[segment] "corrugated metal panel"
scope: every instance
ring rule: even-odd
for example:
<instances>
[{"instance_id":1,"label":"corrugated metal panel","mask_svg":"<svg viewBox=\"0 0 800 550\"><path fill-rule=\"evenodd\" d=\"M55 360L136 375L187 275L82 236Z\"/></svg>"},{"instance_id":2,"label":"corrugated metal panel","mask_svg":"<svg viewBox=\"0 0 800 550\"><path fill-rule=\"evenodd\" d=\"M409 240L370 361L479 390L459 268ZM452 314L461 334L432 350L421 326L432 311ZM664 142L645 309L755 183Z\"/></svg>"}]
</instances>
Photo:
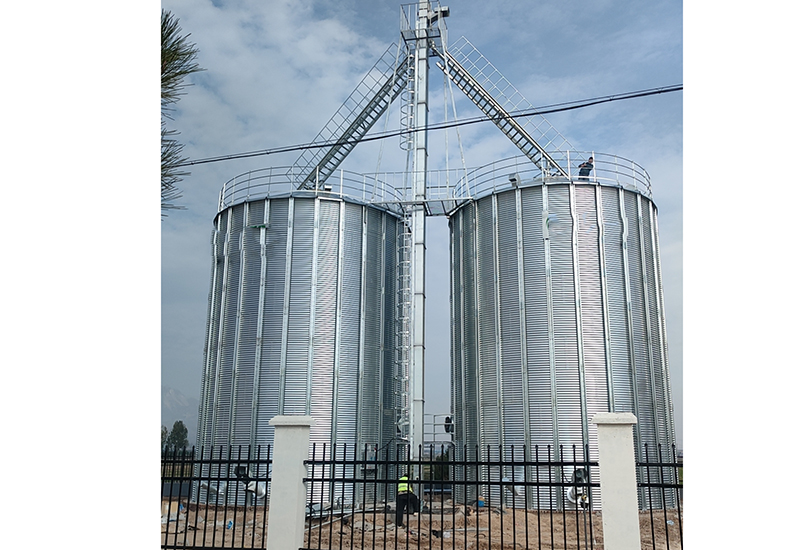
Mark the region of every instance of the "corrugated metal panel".
<instances>
[{"instance_id":1,"label":"corrugated metal panel","mask_svg":"<svg viewBox=\"0 0 800 550\"><path fill-rule=\"evenodd\" d=\"M642 223L643 235L646 239L644 243L644 254L646 270L645 275L645 285L647 289L647 304L650 350L651 368L650 378L652 391L655 423L655 436L653 444L672 440L674 433L672 418L672 410L668 390L669 377L666 367L666 347L665 338L662 328L663 313L661 309L663 302L661 298L661 283L656 264L658 252L656 245L654 211L651 203L642 200Z\"/></svg>"},{"instance_id":2,"label":"corrugated metal panel","mask_svg":"<svg viewBox=\"0 0 800 550\"><path fill-rule=\"evenodd\" d=\"M666 437L668 441L674 441L675 434L669 365L667 349L666 315L661 272L660 247L658 233L658 222L656 208L651 202L649 206L651 211L653 238L653 251L655 258L654 266L655 270L655 283L658 289L657 294L659 312L658 317L660 340L660 345L659 349L662 359L661 375L663 379L663 408L665 415L665 421Z\"/></svg>"},{"instance_id":3,"label":"corrugated metal panel","mask_svg":"<svg viewBox=\"0 0 800 550\"><path fill-rule=\"evenodd\" d=\"M540 188L527 188L521 189L524 257L524 279L526 312L527 366L528 373L527 390L529 395L531 446L552 444L554 439L549 351L548 322L544 240L542 227L543 217L543 202Z\"/></svg>"},{"instance_id":4,"label":"corrugated metal panel","mask_svg":"<svg viewBox=\"0 0 800 550\"><path fill-rule=\"evenodd\" d=\"M376 410L395 407L393 377L394 319L396 276L394 255L399 218L370 207L326 199L290 197L239 204L220 213L215 221L211 283L198 438L199 444L271 444L274 436L268 420L279 414L310 414L317 419L313 439L321 443L339 442L354 445L364 443L381 443L381 428L393 438L393 419L383 422ZM359 421L366 436L359 440Z\"/></svg>"},{"instance_id":5,"label":"corrugated metal panel","mask_svg":"<svg viewBox=\"0 0 800 550\"><path fill-rule=\"evenodd\" d=\"M544 452L547 445L564 445L565 456L582 458L585 444L596 459L596 437L589 423L593 415L610 409L613 388L614 410L634 412L639 419L637 443L658 437L661 443L670 443L671 410L668 401L660 285L654 209L648 200L631 191L591 185L557 184L522 188L484 197L456 211L450 218L451 240L454 356L452 362L454 412L465 429L456 432L456 445L468 443L471 421L479 425L479 445L495 445L501 434L508 453L511 444L524 444ZM556 505L555 495L542 495L541 506ZM543 469L529 472L531 477L557 474ZM479 399L470 399L470 385L477 388ZM473 329L478 339L472 347L468 336ZM498 396L502 394L502 411L498 412ZM476 327L468 326L469 318L477 319ZM467 307L472 294L477 302ZM466 245L474 234L474 245ZM474 213L475 225L469 228Z\"/></svg>"},{"instance_id":6,"label":"corrugated metal panel","mask_svg":"<svg viewBox=\"0 0 800 550\"><path fill-rule=\"evenodd\" d=\"M519 280L519 256L521 252L517 237L517 209L515 192L497 195L497 236L498 256L498 289L501 343L501 359L502 441L505 445L525 445L525 436L526 412L523 408L525 385L523 375Z\"/></svg>"},{"instance_id":7,"label":"corrugated metal panel","mask_svg":"<svg viewBox=\"0 0 800 550\"><path fill-rule=\"evenodd\" d=\"M463 245L461 249L460 263L463 267L463 277L459 277L458 285L460 289L462 298L462 310L461 317L463 325L461 348L453 348L462 350L462 370L465 374L466 384L459 384L466 398L477 408L479 402L478 397L479 388L478 369L479 351L478 328L479 320L476 290L474 285L465 285L464 280L472 281L478 268L475 261L476 233L476 209L474 205L470 205L460 219L461 225L461 233ZM465 438L463 441L470 446L478 445L479 426L476 418L470 415L462 415L460 421Z\"/></svg>"},{"instance_id":8,"label":"corrugated metal panel","mask_svg":"<svg viewBox=\"0 0 800 550\"><path fill-rule=\"evenodd\" d=\"M459 266L451 270L451 320L453 328L452 334L451 353L453 369L451 376L452 387L451 403L470 403L469 407L473 412L479 408L479 349L477 328L478 316L476 289L474 285L464 283L467 281L474 281L475 263L476 224L475 219L476 212L474 204L466 207L463 215L450 220L451 240L451 265ZM465 409L454 409L455 419L455 439L471 447L479 444L478 439L479 427L476 414L465 414Z\"/></svg>"},{"instance_id":9,"label":"corrugated metal panel","mask_svg":"<svg viewBox=\"0 0 800 550\"><path fill-rule=\"evenodd\" d=\"M261 346L261 374L259 382L259 408L257 414L257 428L256 441L262 445L271 444L274 440L274 431L269 425L269 420L280 413L279 405L281 390L282 341L285 300L287 259L287 245L289 222L289 200L271 200L269 204L269 217L266 231L265 252L267 264L265 280L263 284L265 293L262 324L263 323Z\"/></svg>"},{"instance_id":10,"label":"corrugated metal panel","mask_svg":"<svg viewBox=\"0 0 800 550\"><path fill-rule=\"evenodd\" d=\"M650 447L651 456L657 456L658 450L658 443L664 440L666 432L666 410L663 395L664 380L661 370L662 366L660 348L661 339L659 330L658 291L655 286L656 281L653 236L650 215L650 206L648 202L639 200L637 205L638 209L643 282L644 292L643 296L644 318L645 325L649 368L647 378L649 385L650 399L647 403L653 418L653 426L648 426L649 430L641 431L643 443L647 443ZM661 506L661 499L657 497L655 507Z\"/></svg>"},{"instance_id":11,"label":"corrugated metal panel","mask_svg":"<svg viewBox=\"0 0 800 550\"><path fill-rule=\"evenodd\" d=\"M381 375L393 376L393 372L384 373L382 367L381 341L382 333L382 293L367 292L364 297L365 302L364 315L364 355L361 396L362 402L360 436L364 441L378 441L380 437L381 416L374 413L380 409L375 407L375 403L381 403ZM383 236L382 217L378 211L368 210L366 214L366 245L364 283L365 289L380 288L383 275ZM390 420L393 412L384 402L384 416L388 411Z\"/></svg>"},{"instance_id":12,"label":"corrugated metal panel","mask_svg":"<svg viewBox=\"0 0 800 550\"><path fill-rule=\"evenodd\" d=\"M225 313L221 317L220 323L219 346L217 350L217 387L215 401L213 441L213 445L225 445L229 443L232 402L233 362L236 331L239 271L240 259L238 252L238 242L233 233L241 227L243 204L236 208L232 208L228 214L225 243L224 248L225 260L223 270L223 306Z\"/></svg>"},{"instance_id":13,"label":"corrugated metal panel","mask_svg":"<svg viewBox=\"0 0 800 550\"><path fill-rule=\"evenodd\" d=\"M448 224L451 237L449 249L451 270L450 271L450 309L451 337L450 341L451 357L451 374L450 399L452 404L463 403L465 377L464 370L467 338L465 334L468 330L464 317L465 305L465 288L463 282L463 275L465 268L463 257L465 247L463 225L470 215L466 214L457 218L451 218ZM464 425L465 419L464 408L454 411L455 434L454 438L458 441L464 441Z\"/></svg>"},{"instance_id":14,"label":"corrugated metal panel","mask_svg":"<svg viewBox=\"0 0 800 550\"><path fill-rule=\"evenodd\" d=\"M623 257L623 226L620 214L620 191L614 188L600 188L602 201L605 242L604 254L606 263L609 324L610 330L611 364L614 400L612 412L634 412L630 346Z\"/></svg>"},{"instance_id":15,"label":"corrugated metal panel","mask_svg":"<svg viewBox=\"0 0 800 550\"><path fill-rule=\"evenodd\" d=\"M581 328L584 363L584 380L586 404L586 414L583 420L584 427L588 429L588 422L597 412L607 412L609 408L608 386L606 362L605 331L600 264L599 235L596 198L595 194L599 188L591 186L576 186L574 190L575 208L578 213L577 222L580 303L581 307ZM597 457L596 439L584 442L590 444L590 452Z\"/></svg>"},{"instance_id":16,"label":"corrugated metal panel","mask_svg":"<svg viewBox=\"0 0 800 550\"><path fill-rule=\"evenodd\" d=\"M310 386L310 414L317 420L311 430L312 442L330 443L332 429L333 385L334 363L336 348L336 321L339 261L339 202L321 200L316 202L318 219L314 242L315 250L315 260L313 289L314 325L312 351L312 370Z\"/></svg>"},{"instance_id":17,"label":"corrugated metal panel","mask_svg":"<svg viewBox=\"0 0 800 550\"><path fill-rule=\"evenodd\" d=\"M658 413L661 421L659 433L659 440L662 444L671 442L675 440L675 432L666 340L666 324L663 295L663 287L661 277L660 250L656 209L652 203L648 203L651 223L651 235L654 272L653 276L656 288L655 297L657 301L657 317L656 321L660 345L656 348L659 353L661 367L657 382L660 392L658 402ZM668 444L663 447L659 461L668 461L671 457L671 450ZM677 472L671 471L665 472L663 481L670 483L677 482ZM669 507L676 507L675 495L670 492L665 501L660 503Z\"/></svg>"},{"instance_id":18,"label":"corrugated metal panel","mask_svg":"<svg viewBox=\"0 0 800 550\"><path fill-rule=\"evenodd\" d=\"M648 233L647 261L648 271L648 284L650 311L650 329L653 352L653 377L658 424L657 435L658 441L664 441L671 438L674 432L671 428L670 415L671 408L668 393L668 375L666 361L666 354L661 351L666 349L662 321L663 317L661 293L661 283L659 273L656 266L658 253L655 236L655 224L653 206L648 204L644 206L645 229Z\"/></svg>"},{"instance_id":19,"label":"corrugated metal panel","mask_svg":"<svg viewBox=\"0 0 800 550\"><path fill-rule=\"evenodd\" d=\"M258 265L258 273L257 284L247 281L251 286L258 287L251 291L257 294L254 326L255 325L253 365L253 390L250 419L251 419L250 442L253 446L258 445L260 440L258 435L259 425L258 413L259 409L259 392L261 376L262 354L262 341L264 333L264 316L266 289L264 283L267 276L266 230L269 219L269 201L261 201L251 204L251 214L249 228L257 231L257 236L253 237L257 241Z\"/></svg>"},{"instance_id":20,"label":"corrugated metal panel","mask_svg":"<svg viewBox=\"0 0 800 550\"><path fill-rule=\"evenodd\" d=\"M197 444L201 447L209 447L212 443L213 408L202 404L213 402L216 386L216 379L217 335L219 328L219 316L211 314L218 311L221 297L221 268L224 261L223 244L224 246L223 216L219 216L215 221L215 228L211 237L212 265L207 317L203 372L201 385L201 406L199 407Z\"/></svg>"},{"instance_id":21,"label":"corrugated metal panel","mask_svg":"<svg viewBox=\"0 0 800 550\"><path fill-rule=\"evenodd\" d=\"M499 365L499 347L497 319L497 277L495 263L496 247L494 237L495 220L492 199L477 202L477 255L480 259L476 269L478 304L478 351L479 359L475 374L480 414L479 419L478 441L480 445L500 445L500 400L499 402L500 383L498 375Z\"/></svg>"},{"instance_id":22,"label":"corrugated metal panel","mask_svg":"<svg viewBox=\"0 0 800 550\"><path fill-rule=\"evenodd\" d=\"M649 207L645 204L641 205L642 228L643 267L644 287L646 291L646 309L649 346L648 354L651 367L649 372L654 411L654 421L655 441L663 440L664 430L665 425L663 415L659 414L663 404L663 379L660 375L661 371L661 354L657 352L661 344L658 319L658 305L656 297L657 291L655 283L655 274L653 248Z\"/></svg>"},{"instance_id":23,"label":"corrugated metal panel","mask_svg":"<svg viewBox=\"0 0 800 550\"><path fill-rule=\"evenodd\" d=\"M341 246L343 257L348 259L341 267L342 274L340 303L341 307L341 325L339 329L339 371L337 388L336 443L356 443L358 414L357 401L352 397L358 395L359 387L360 339L362 243L363 207L345 203L344 216L344 240Z\"/></svg>"},{"instance_id":24,"label":"corrugated metal panel","mask_svg":"<svg viewBox=\"0 0 800 550\"><path fill-rule=\"evenodd\" d=\"M554 334L558 444L566 446L581 445L583 438L578 360L577 324L572 245L572 217L570 205L569 185L556 185L548 188L548 204L551 260L552 272L553 320Z\"/></svg>"},{"instance_id":25,"label":"corrugated metal panel","mask_svg":"<svg viewBox=\"0 0 800 550\"><path fill-rule=\"evenodd\" d=\"M334 369L333 378L333 402L331 442L337 445L334 449L344 449L347 455L363 457L363 447L357 439L359 350L361 299L361 208L341 202L336 205L338 209L338 256L336 320ZM354 498L358 501L364 497L363 488L354 489L352 485L336 484L334 497L351 503ZM345 465L337 465L335 475L341 477L347 475Z\"/></svg>"},{"instance_id":26,"label":"corrugated metal panel","mask_svg":"<svg viewBox=\"0 0 800 550\"><path fill-rule=\"evenodd\" d=\"M625 213L628 220L628 236L627 249L629 260L629 275L630 279L632 324L634 337L633 345L635 364L635 377L637 406L638 432L641 438L639 445L654 441L655 435L654 415L650 376L651 367L650 363L645 304L645 285L644 269L641 252L641 235L637 196L628 193L625 197Z\"/></svg>"},{"instance_id":27,"label":"corrugated metal panel","mask_svg":"<svg viewBox=\"0 0 800 550\"><path fill-rule=\"evenodd\" d=\"M301 415L310 414L310 407L307 400L309 381L309 351L311 347L311 305L314 233L314 219L315 201L295 200L292 224L293 234L291 264L291 277L288 282L290 293L285 374L283 407L282 414L291 415Z\"/></svg>"},{"instance_id":28,"label":"corrugated metal panel","mask_svg":"<svg viewBox=\"0 0 800 550\"><path fill-rule=\"evenodd\" d=\"M260 231L250 226L260 224L263 219L263 202L254 204L244 204L244 226L240 233L241 252L240 250L241 264L239 284L239 312L235 366L234 411L233 415L231 443L235 445L247 445L251 443L252 408L255 378L254 368L256 351L256 332L258 325L259 297L261 265L260 242Z\"/></svg>"}]
</instances>

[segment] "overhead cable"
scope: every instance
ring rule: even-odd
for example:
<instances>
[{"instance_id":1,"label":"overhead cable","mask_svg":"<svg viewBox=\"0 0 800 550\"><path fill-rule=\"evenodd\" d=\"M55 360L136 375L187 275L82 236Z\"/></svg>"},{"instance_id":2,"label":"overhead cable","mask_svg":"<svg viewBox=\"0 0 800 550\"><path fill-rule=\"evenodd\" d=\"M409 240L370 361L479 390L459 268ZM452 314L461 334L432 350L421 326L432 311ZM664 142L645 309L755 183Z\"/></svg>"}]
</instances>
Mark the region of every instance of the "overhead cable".
<instances>
[{"instance_id":1,"label":"overhead cable","mask_svg":"<svg viewBox=\"0 0 800 550\"><path fill-rule=\"evenodd\" d=\"M276 154L349 144L354 142L359 143L380 140L426 130L431 131L446 129L484 122L493 121L493 117L479 116L452 122L430 124L425 127L380 132L366 136L358 140L333 140L302 144L214 157L210 157L186 162L175 166L187 166ZM649 89L550 105L538 108L511 112L508 116L515 118L538 116L578 109L600 104L673 92L683 90L682 84Z\"/></svg>"}]
</instances>

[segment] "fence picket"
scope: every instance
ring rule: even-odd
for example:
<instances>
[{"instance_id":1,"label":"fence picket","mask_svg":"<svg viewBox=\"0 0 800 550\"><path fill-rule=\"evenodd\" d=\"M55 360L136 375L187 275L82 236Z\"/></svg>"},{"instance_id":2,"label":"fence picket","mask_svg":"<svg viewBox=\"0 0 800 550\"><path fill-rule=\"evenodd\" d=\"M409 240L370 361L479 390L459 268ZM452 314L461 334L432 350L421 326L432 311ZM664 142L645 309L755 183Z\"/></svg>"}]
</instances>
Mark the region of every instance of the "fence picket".
<instances>
[{"instance_id":1,"label":"fence picket","mask_svg":"<svg viewBox=\"0 0 800 550\"><path fill-rule=\"evenodd\" d=\"M421 448L413 460L407 447L386 448L376 452L373 445L359 450L351 446L325 444L311 449L306 465L308 509L303 550L414 548L465 549L479 542L481 548L554 548L598 550L603 548L601 510L596 508L600 465L589 457L589 450L559 449L555 459L551 447L456 449L450 444ZM266 548L272 447L237 446L166 451L162 456L162 549ZM642 548L682 549L682 484L674 445L670 451L646 449L644 462L637 463L638 487L644 497L641 503ZM420 498L420 509L407 517L408 530L395 529L395 499L399 473L412 471L412 487ZM255 491L261 482L265 495L260 499ZM572 474L584 468L588 476Z\"/></svg>"}]
</instances>

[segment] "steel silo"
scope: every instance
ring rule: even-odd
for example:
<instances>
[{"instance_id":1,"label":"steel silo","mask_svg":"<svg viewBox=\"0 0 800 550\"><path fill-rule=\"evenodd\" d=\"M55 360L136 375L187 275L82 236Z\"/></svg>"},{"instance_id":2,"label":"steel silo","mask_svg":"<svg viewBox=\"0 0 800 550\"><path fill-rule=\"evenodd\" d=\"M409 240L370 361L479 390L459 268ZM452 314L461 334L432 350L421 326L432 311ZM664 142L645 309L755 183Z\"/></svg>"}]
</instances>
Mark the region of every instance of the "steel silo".
<instances>
[{"instance_id":1,"label":"steel silo","mask_svg":"<svg viewBox=\"0 0 800 550\"><path fill-rule=\"evenodd\" d=\"M244 174L227 183L222 192L211 238L212 262L197 441L202 448L273 444L274 432L268 421L278 415L311 415L317 423L311 429L312 444L347 444L350 450L391 440L395 434L394 419L397 391L395 366L397 269L397 240L402 230L402 219L388 207L376 207L364 193L378 192L358 180L350 189L343 174L338 185L303 192L292 188L292 174L273 170Z\"/></svg>"},{"instance_id":2,"label":"steel silo","mask_svg":"<svg viewBox=\"0 0 800 550\"><path fill-rule=\"evenodd\" d=\"M513 445L518 456L525 450L531 456L538 445L540 457L550 450L554 459L572 459L573 445L578 459L583 460L585 447L596 461L598 440L590 419L598 412L633 412L639 421L634 430L637 459L643 459L644 446L671 445L675 437L670 388L656 208L649 195L649 178L643 169L623 159L595 154L596 169L591 178L550 178L517 161L483 171L486 183L474 198L450 215L451 238L452 398L456 423L455 448L499 447L508 456ZM554 494L533 505L551 506Z\"/></svg>"}]
</instances>

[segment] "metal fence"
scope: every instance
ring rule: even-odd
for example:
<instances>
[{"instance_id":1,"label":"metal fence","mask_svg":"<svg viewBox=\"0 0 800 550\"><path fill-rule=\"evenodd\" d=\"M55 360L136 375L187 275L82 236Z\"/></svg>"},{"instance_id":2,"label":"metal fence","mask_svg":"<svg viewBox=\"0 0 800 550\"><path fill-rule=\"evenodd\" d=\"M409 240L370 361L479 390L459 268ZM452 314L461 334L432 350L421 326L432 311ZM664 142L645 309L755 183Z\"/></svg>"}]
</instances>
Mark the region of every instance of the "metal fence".
<instances>
[{"instance_id":1,"label":"metal fence","mask_svg":"<svg viewBox=\"0 0 800 550\"><path fill-rule=\"evenodd\" d=\"M679 459L675 445L665 450L661 444L654 448L645 443L643 454L644 460L636 463L638 484L640 495L640 507L647 512L640 517L640 531L642 538L642 549L672 549L683 548L683 503L682 458Z\"/></svg>"},{"instance_id":2,"label":"metal fence","mask_svg":"<svg viewBox=\"0 0 800 550\"><path fill-rule=\"evenodd\" d=\"M422 448L412 460L406 447L366 460L358 460L344 448L313 447L306 480L312 505L306 533L304 550L351 548L595 548L595 530L600 529L601 517L593 511L594 497L598 490L596 462L580 460L578 449L563 450L566 459L554 460L552 448L527 450L523 448L459 448L443 446ZM398 477L408 475L417 503L402 511L397 508Z\"/></svg>"},{"instance_id":3,"label":"metal fence","mask_svg":"<svg viewBox=\"0 0 800 550\"><path fill-rule=\"evenodd\" d=\"M229 446L174 451L162 454L162 548L200 549L205 548L266 548L266 540L271 458L272 447Z\"/></svg>"},{"instance_id":4,"label":"metal fence","mask_svg":"<svg viewBox=\"0 0 800 550\"><path fill-rule=\"evenodd\" d=\"M476 548L603 549L602 500L600 493L598 463L590 459L588 449L562 448L558 454L550 446L529 448L457 448L452 445L427 446L411 458L408 447L396 446L377 451L373 445L364 447L313 445L305 465L307 499L304 550L396 548L459 549ZM168 453L162 457L162 548L266 548L269 506L281 506L280 501L270 502L271 448L228 447ZM636 463L640 497L640 532L642 549L682 550L682 464L677 461L674 447L668 452L645 448L644 461ZM407 473L417 501L398 516L398 478Z\"/></svg>"}]
</instances>

